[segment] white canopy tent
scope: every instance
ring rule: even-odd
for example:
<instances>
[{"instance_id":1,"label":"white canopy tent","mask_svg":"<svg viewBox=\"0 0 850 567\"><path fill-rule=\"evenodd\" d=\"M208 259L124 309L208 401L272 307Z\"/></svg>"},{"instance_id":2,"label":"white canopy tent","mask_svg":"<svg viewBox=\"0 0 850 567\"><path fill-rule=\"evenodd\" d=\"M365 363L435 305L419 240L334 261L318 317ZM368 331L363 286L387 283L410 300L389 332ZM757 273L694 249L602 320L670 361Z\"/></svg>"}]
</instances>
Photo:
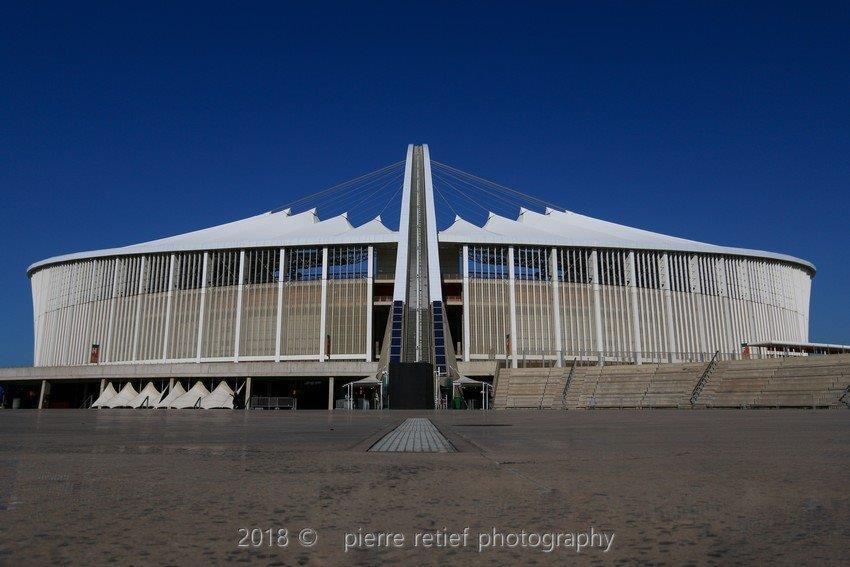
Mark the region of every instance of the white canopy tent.
<instances>
[{"instance_id":1,"label":"white canopy tent","mask_svg":"<svg viewBox=\"0 0 850 567\"><path fill-rule=\"evenodd\" d=\"M131 402L135 399L138 394L137 392L130 382L127 382L118 394L105 403L103 407L112 408L125 407L129 407Z\"/></svg>"},{"instance_id":2,"label":"white canopy tent","mask_svg":"<svg viewBox=\"0 0 850 567\"><path fill-rule=\"evenodd\" d=\"M375 377L371 376L356 381L350 382L345 386L347 389L346 398L348 409L354 409L354 399L353 394L355 386L366 387L371 388L378 387L379 391L379 407L376 409L383 409L383 383Z\"/></svg>"},{"instance_id":3,"label":"white canopy tent","mask_svg":"<svg viewBox=\"0 0 850 567\"><path fill-rule=\"evenodd\" d=\"M187 392L170 403L169 407L177 409L182 409L200 407L200 401L210 394L209 390L204 386L202 382L198 381Z\"/></svg>"},{"instance_id":4,"label":"white canopy tent","mask_svg":"<svg viewBox=\"0 0 850 567\"><path fill-rule=\"evenodd\" d=\"M200 407L204 409L234 409L234 398L235 394L226 381L221 381L215 389L208 395L201 399Z\"/></svg>"},{"instance_id":5,"label":"white canopy tent","mask_svg":"<svg viewBox=\"0 0 850 567\"><path fill-rule=\"evenodd\" d=\"M156 409L169 408L171 403L186 393L186 391L180 382L177 382L168 392L166 396L162 399L154 406Z\"/></svg>"},{"instance_id":6,"label":"white canopy tent","mask_svg":"<svg viewBox=\"0 0 850 567\"><path fill-rule=\"evenodd\" d=\"M104 405L118 394L117 393L110 381L99 396L91 406L93 408L107 407Z\"/></svg>"},{"instance_id":7,"label":"white canopy tent","mask_svg":"<svg viewBox=\"0 0 850 567\"><path fill-rule=\"evenodd\" d=\"M128 405L132 408L153 408L159 401L162 396L161 392L157 389L153 383L149 381L147 384L139 393Z\"/></svg>"},{"instance_id":8,"label":"white canopy tent","mask_svg":"<svg viewBox=\"0 0 850 567\"><path fill-rule=\"evenodd\" d=\"M465 387L477 387L481 388L481 403L482 401L481 409L490 409L489 399L489 395L492 385L487 382L476 380L462 375L461 377L453 381L453 387L458 389L460 391Z\"/></svg>"}]
</instances>

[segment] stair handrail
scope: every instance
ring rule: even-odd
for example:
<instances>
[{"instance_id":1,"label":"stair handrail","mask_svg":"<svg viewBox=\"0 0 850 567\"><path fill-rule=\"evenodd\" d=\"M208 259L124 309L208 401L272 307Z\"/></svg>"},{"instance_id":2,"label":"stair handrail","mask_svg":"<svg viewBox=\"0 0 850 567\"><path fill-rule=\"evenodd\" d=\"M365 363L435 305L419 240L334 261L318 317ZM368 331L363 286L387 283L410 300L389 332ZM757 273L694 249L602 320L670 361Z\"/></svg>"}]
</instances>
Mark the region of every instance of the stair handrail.
<instances>
[{"instance_id":1,"label":"stair handrail","mask_svg":"<svg viewBox=\"0 0 850 567\"><path fill-rule=\"evenodd\" d=\"M848 396L850 396L850 385L848 385L845 389L843 393L839 398L839 402L844 404L845 405L849 408L850 408L850 400L848 400Z\"/></svg>"},{"instance_id":2,"label":"stair handrail","mask_svg":"<svg viewBox=\"0 0 850 567\"><path fill-rule=\"evenodd\" d=\"M555 367L554 365L551 367L549 367L549 371L547 373L546 380L541 396L538 409L543 409L543 405L547 388L548 390L548 384L551 377L552 371Z\"/></svg>"},{"instance_id":3,"label":"stair handrail","mask_svg":"<svg viewBox=\"0 0 850 567\"><path fill-rule=\"evenodd\" d=\"M574 376L575 370L577 365L578 357L574 357L573 361L571 365L570 370L566 378L564 388L562 392L562 404L565 404L567 395L571 385L572 380Z\"/></svg>"},{"instance_id":4,"label":"stair handrail","mask_svg":"<svg viewBox=\"0 0 850 567\"><path fill-rule=\"evenodd\" d=\"M690 400L691 407L695 405L702 391L716 367L718 360L719 350L716 350L711 360L703 372L693 390Z\"/></svg>"}]
</instances>

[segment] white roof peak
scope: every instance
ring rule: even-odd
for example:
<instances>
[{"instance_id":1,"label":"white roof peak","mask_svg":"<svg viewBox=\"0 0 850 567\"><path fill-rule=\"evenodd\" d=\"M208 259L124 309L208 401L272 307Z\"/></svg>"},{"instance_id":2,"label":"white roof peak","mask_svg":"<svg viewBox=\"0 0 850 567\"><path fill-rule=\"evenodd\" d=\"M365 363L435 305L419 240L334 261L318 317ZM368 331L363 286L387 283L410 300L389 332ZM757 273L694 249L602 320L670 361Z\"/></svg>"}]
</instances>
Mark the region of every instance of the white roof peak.
<instances>
[{"instance_id":1,"label":"white roof peak","mask_svg":"<svg viewBox=\"0 0 850 567\"><path fill-rule=\"evenodd\" d=\"M810 263L787 255L733 247L715 245L666 235L598 219L574 212L547 207L544 214L525 208L521 208L519 217L516 221L489 211L487 220L482 227L458 220L447 229L440 232L439 237L443 242L558 246L569 246L595 248L620 248L640 250L660 250L676 252L695 252L744 256L765 257L800 264L815 269Z\"/></svg>"}]
</instances>

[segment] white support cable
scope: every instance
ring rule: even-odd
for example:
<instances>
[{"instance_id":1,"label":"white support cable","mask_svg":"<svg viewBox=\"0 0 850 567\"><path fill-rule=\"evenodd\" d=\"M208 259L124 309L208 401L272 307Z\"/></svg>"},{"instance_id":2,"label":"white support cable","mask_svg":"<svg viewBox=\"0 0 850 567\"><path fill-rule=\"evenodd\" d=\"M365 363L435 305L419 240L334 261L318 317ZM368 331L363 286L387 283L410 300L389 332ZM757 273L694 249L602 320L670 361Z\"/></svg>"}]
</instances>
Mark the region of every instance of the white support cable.
<instances>
[{"instance_id":1,"label":"white support cable","mask_svg":"<svg viewBox=\"0 0 850 567\"><path fill-rule=\"evenodd\" d=\"M380 216L389 205L393 202L396 197L403 189L403 182L396 190L392 197L386 202L376 216Z\"/></svg>"},{"instance_id":2,"label":"white support cable","mask_svg":"<svg viewBox=\"0 0 850 567\"><path fill-rule=\"evenodd\" d=\"M402 174L397 174L392 177L373 191L362 197L359 193L354 196L360 199L353 205L349 206L353 199L347 201L341 200L337 202L339 208L350 213L358 210L361 205L367 202L372 202L377 194L385 190L395 182L401 179ZM361 187L359 191L365 192Z\"/></svg>"},{"instance_id":3,"label":"white support cable","mask_svg":"<svg viewBox=\"0 0 850 567\"><path fill-rule=\"evenodd\" d=\"M436 176L438 180L451 188L472 203L487 213L495 210L495 209L490 202L486 208L479 202L468 195L462 190L440 176ZM513 208L519 209L519 206L511 203L507 203L512 211ZM508 212L502 216L510 216L510 212ZM500 205L505 204L505 201L501 201ZM504 212L505 210L499 212Z\"/></svg>"},{"instance_id":4,"label":"white support cable","mask_svg":"<svg viewBox=\"0 0 850 567\"><path fill-rule=\"evenodd\" d=\"M378 175L401 165L405 161L400 161L389 165L346 181L340 183L323 190L300 198L278 207L273 208L270 212L279 212L292 207L298 206L302 203L307 202L320 196L362 181L373 176Z\"/></svg>"},{"instance_id":5,"label":"white support cable","mask_svg":"<svg viewBox=\"0 0 850 567\"><path fill-rule=\"evenodd\" d=\"M379 202L383 199L378 195L381 191L385 191L401 178L400 176L394 175L376 189L370 193L369 192L372 188L368 186L351 188L351 192L344 195L332 195L320 201L309 203L309 206L316 209L323 217L327 218L345 214L351 216L359 212L363 203L368 201L373 202ZM374 204L363 208L364 211L374 207ZM363 197L363 193L366 193L366 198Z\"/></svg>"},{"instance_id":6,"label":"white support cable","mask_svg":"<svg viewBox=\"0 0 850 567\"><path fill-rule=\"evenodd\" d=\"M482 192L498 200L512 208L520 208L527 205L532 206L529 202L523 200L515 196L477 185L471 183L461 178L454 176L449 176L456 182L463 183L467 185L472 189L479 192ZM444 183L451 184L441 176L440 177ZM456 186L452 185L456 190L460 190Z\"/></svg>"},{"instance_id":7,"label":"white support cable","mask_svg":"<svg viewBox=\"0 0 850 567\"><path fill-rule=\"evenodd\" d=\"M352 185L342 188L326 194L303 198L287 206L287 209L301 209L333 207L339 203L350 202L355 202L361 198L364 191L372 190L376 186L380 187L381 184L399 177L394 171L389 174L374 178L362 184Z\"/></svg>"},{"instance_id":8,"label":"white support cable","mask_svg":"<svg viewBox=\"0 0 850 567\"><path fill-rule=\"evenodd\" d=\"M461 216L454 207L438 188L435 184L434 189L436 193L446 204L452 212L457 217Z\"/></svg>"},{"instance_id":9,"label":"white support cable","mask_svg":"<svg viewBox=\"0 0 850 567\"><path fill-rule=\"evenodd\" d=\"M563 210L561 206L527 194L484 178L479 177L465 171L446 164L435 161L433 163L440 168L453 172L457 175L461 175L469 177L478 181L517 195L525 199L538 202L542 205Z\"/></svg>"},{"instance_id":10,"label":"white support cable","mask_svg":"<svg viewBox=\"0 0 850 567\"><path fill-rule=\"evenodd\" d=\"M452 185L446 181L438 178L439 183L444 184L442 190L462 198L474 205L485 214L485 223L492 213L508 218L519 212L519 206L513 206L509 205L508 208L504 208L504 203L498 202L488 202L486 206L477 200L472 198L462 190ZM458 214L461 218L472 218L480 213L475 212L469 207L467 207L468 215ZM446 189L447 184L452 189ZM463 202L459 200L458 205Z\"/></svg>"}]
</instances>

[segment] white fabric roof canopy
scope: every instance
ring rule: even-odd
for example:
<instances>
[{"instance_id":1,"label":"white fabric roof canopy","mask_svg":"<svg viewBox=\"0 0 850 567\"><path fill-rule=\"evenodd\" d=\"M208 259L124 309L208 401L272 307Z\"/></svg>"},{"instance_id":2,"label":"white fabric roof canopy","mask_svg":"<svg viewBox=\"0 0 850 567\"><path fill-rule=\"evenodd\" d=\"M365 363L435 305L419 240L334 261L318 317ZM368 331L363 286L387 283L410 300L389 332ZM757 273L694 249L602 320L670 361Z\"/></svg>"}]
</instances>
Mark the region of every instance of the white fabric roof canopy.
<instances>
[{"instance_id":1,"label":"white fabric roof canopy","mask_svg":"<svg viewBox=\"0 0 850 567\"><path fill-rule=\"evenodd\" d=\"M269 212L244 219L200 230L134 245L56 256L33 264L28 268L29 272L44 265L71 260L110 256L172 252L263 247L296 246L340 244L396 243L398 233L387 228L378 217L357 227L352 226L345 213L325 220L320 220L314 208L297 214L292 214L289 208L278 212Z\"/></svg>"},{"instance_id":2,"label":"white fabric roof canopy","mask_svg":"<svg viewBox=\"0 0 850 567\"><path fill-rule=\"evenodd\" d=\"M815 267L809 262L792 256L770 252L709 244L648 231L597 219L576 213L547 208L543 214L521 207L518 219L514 220L491 213L483 228L475 225L458 216L453 224L439 233L439 241L444 242L478 244L532 245L649 250L659 250L704 253L768 258L799 264L813 271Z\"/></svg>"},{"instance_id":3,"label":"white fabric roof canopy","mask_svg":"<svg viewBox=\"0 0 850 567\"><path fill-rule=\"evenodd\" d=\"M484 226L479 227L458 216L452 225L438 234L439 242L502 245L524 245L627 249L703 253L765 258L794 263L815 271L811 263L788 255L742 248L715 245L671 236L609 222L573 212L547 208L543 214L520 206L517 220L491 213ZM398 243L399 233L386 227L379 216L357 227L353 226L345 213L321 220L315 207L295 214L289 209L272 211L212 227L133 245L57 256L32 264L27 272L46 265L73 260L101 257L176 252L266 247ZM492 208L485 200L498 197L491 186L483 188L481 209ZM445 183L443 176L452 175L442 166L435 178ZM401 205L401 224L407 222L405 201ZM525 195L524 203L542 203L539 199ZM467 183L474 176L449 168L465 178ZM504 187L501 192L507 191L519 195L516 191ZM393 165L378 171L392 171ZM467 185L465 190L474 191L473 185ZM366 201L371 194L366 192Z\"/></svg>"}]
</instances>

